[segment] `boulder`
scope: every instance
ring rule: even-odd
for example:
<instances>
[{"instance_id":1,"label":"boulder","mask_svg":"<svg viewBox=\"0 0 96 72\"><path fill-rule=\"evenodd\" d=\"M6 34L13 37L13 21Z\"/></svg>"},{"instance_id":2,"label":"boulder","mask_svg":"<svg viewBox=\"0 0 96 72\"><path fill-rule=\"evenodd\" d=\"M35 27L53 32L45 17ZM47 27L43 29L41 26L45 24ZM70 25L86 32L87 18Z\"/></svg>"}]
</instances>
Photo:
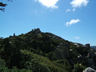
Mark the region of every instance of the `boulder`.
<instances>
[{"instance_id":1,"label":"boulder","mask_svg":"<svg viewBox=\"0 0 96 72\"><path fill-rule=\"evenodd\" d=\"M89 67L87 68L82 72L96 72L96 70L92 69L94 68Z\"/></svg>"}]
</instances>

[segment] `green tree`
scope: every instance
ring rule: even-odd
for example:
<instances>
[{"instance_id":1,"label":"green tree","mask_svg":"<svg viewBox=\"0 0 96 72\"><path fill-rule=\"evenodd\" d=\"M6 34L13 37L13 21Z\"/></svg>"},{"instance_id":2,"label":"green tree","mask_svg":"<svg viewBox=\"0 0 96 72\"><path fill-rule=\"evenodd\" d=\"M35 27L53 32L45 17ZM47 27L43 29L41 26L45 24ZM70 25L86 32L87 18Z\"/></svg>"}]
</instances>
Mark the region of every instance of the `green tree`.
<instances>
[{"instance_id":1,"label":"green tree","mask_svg":"<svg viewBox=\"0 0 96 72\"><path fill-rule=\"evenodd\" d=\"M75 64L74 63L74 68L72 72L83 72L83 71L86 67L81 64L77 64L79 63Z\"/></svg>"}]
</instances>

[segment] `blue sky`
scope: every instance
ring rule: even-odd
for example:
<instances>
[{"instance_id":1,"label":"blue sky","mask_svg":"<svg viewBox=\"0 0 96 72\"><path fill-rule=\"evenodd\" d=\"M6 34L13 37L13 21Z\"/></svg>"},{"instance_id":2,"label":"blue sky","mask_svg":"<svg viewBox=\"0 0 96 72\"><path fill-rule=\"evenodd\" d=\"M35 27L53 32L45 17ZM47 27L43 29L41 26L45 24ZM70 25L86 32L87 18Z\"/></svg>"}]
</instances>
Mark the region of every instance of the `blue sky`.
<instances>
[{"instance_id":1,"label":"blue sky","mask_svg":"<svg viewBox=\"0 0 96 72\"><path fill-rule=\"evenodd\" d=\"M26 33L31 30L35 28L39 28L44 32L50 32L55 34L67 40L74 42L78 42L83 44L90 43L92 45L96 45L96 0L15 0L12 2L8 2L7 1L8 5L6 8L5 12L0 12L0 37L7 37L13 34L14 32L17 36L18 35L22 33Z\"/></svg>"}]
</instances>

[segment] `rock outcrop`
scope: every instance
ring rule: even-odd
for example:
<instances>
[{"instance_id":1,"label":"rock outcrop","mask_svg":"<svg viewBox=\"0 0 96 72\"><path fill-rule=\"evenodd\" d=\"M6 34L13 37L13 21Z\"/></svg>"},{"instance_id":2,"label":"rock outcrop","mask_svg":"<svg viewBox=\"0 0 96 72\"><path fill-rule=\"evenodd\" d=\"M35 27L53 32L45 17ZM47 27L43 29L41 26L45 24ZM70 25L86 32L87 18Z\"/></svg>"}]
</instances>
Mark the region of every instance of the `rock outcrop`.
<instances>
[{"instance_id":1,"label":"rock outcrop","mask_svg":"<svg viewBox=\"0 0 96 72\"><path fill-rule=\"evenodd\" d=\"M96 70L92 69L94 68L89 67L87 68L82 72L96 72Z\"/></svg>"}]
</instances>

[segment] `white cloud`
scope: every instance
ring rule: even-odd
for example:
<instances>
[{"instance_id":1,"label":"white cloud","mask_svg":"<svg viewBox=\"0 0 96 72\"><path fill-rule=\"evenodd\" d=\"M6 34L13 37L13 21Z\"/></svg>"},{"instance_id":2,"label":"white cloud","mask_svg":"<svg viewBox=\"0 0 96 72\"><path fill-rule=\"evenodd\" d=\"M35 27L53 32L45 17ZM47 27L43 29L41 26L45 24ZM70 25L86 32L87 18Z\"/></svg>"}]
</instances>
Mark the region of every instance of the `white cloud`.
<instances>
[{"instance_id":1,"label":"white cloud","mask_svg":"<svg viewBox=\"0 0 96 72\"><path fill-rule=\"evenodd\" d=\"M69 3L71 4L73 8L79 8L77 7L87 6L87 5L89 1L90 0L73 0Z\"/></svg>"},{"instance_id":2,"label":"white cloud","mask_svg":"<svg viewBox=\"0 0 96 72\"><path fill-rule=\"evenodd\" d=\"M71 9L66 9L65 11L66 13L71 12Z\"/></svg>"},{"instance_id":3,"label":"white cloud","mask_svg":"<svg viewBox=\"0 0 96 72\"><path fill-rule=\"evenodd\" d=\"M78 19L72 19L68 22L66 22L66 25L67 27L72 25L73 24L79 23L81 21Z\"/></svg>"},{"instance_id":4,"label":"white cloud","mask_svg":"<svg viewBox=\"0 0 96 72\"><path fill-rule=\"evenodd\" d=\"M59 0L36 0L39 2L43 5L47 7L48 8L58 8L58 6L56 5Z\"/></svg>"},{"instance_id":5,"label":"white cloud","mask_svg":"<svg viewBox=\"0 0 96 72\"><path fill-rule=\"evenodd\" d=\"M78 36L74 37L76 40L79 40L80 38L81 37Z\"/></svg>"}]
</instances>

